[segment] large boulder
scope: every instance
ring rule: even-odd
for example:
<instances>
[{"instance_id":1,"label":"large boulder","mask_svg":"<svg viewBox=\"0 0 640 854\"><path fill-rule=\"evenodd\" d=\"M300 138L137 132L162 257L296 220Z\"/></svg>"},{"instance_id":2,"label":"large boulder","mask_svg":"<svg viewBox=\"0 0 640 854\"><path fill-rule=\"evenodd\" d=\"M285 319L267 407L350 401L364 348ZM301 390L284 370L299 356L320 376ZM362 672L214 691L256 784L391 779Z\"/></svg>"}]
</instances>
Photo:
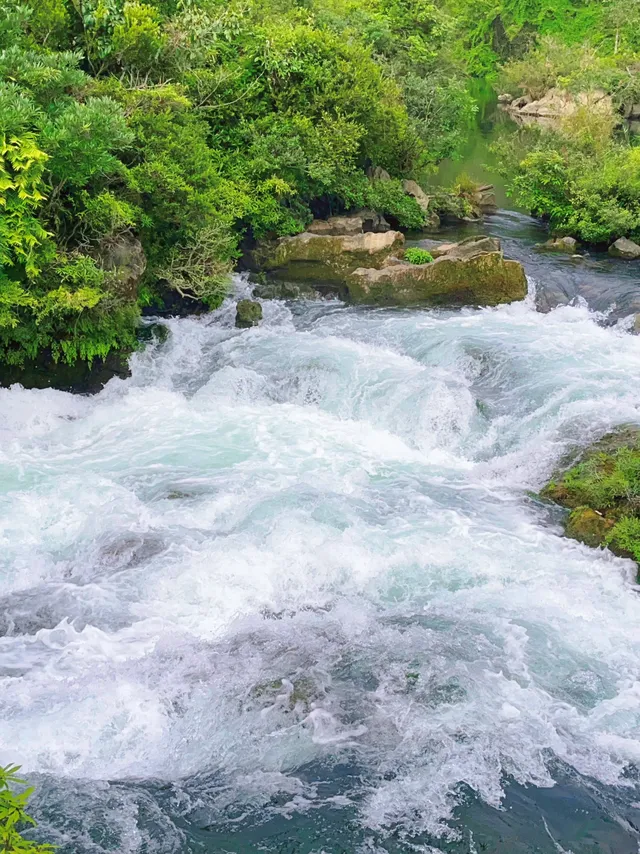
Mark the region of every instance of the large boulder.
<instances>
[{"instance_id":1,"label":"large boulder","mask_svg":"<svg viewBox=\"0 0 640 854\"><path fill-rule=\"evenodd\" d=\"M518 261L505 260L496 238L480 238L449 245L446 251L429 264L419 265L399 262L377 269L360 267L350 275L346 287L351 301L358 303L393 305L423 304L432 305L468 305L491 306L523 299L527 293L527 281L523 267Z\"/></svg>"},{"instance_id":2,"label":"large boulder","mask_svg":"<svg viewBox=\"0 0 640 854\"><path fill-rule=\"evenodd\" d=\"M620 238L613 243L609 248L609 254L614 257L629 260L633 260L640 259L640 245L626 238Z\"/></svg>"},{"instance_id":3,"label":"large boulder","mask_svg":"<svg viewBox=\"0 0 640 854\"><path fill-rule=\"evenodd\" d=\"M406 194L413 197L424 212L429 213L430 198L423 190L416 181L406 179L401 182Z\"/></svg>"},{"instance_id":4,"label":"large boulder","mask_svg":"<svg viewBox=\"0 0 640 854\"><path fill-rule=\"evenodd\" d=\"M472 205L482 214L493 214L497 212L498 208L494 185L492 184L485 184L477 187L471 198Z\"/></svg>"},{"instance_id":5,"label":"large boulder","mask_svg":"<svg viewBox=\"0 0 640 854\"><path fill-rule=\"evenodd\" d=\"M291 237L282 238L275 244L262 244L254 254L254 263L278 279L298 282L343 285L349 273L358 267L379 267L387 257L404 244L404 236L395 230L384 233L372 232L342 235L321 235L307 232Z\"/></svg>"},{"instance_id":6,"label":"large boulder","mask_svg":"<svg viewBox=\"0 0 640 854\"><path fill-rule=\"evenodd\" d=\"M97 252L97 259L102 268L113 274L113 283L112 288L122 297L133 300L137 298L138 286L146 269L147 261L143 248L139 240L129 233L125 233L100 245Z\"/></svg>"}]
</instances>

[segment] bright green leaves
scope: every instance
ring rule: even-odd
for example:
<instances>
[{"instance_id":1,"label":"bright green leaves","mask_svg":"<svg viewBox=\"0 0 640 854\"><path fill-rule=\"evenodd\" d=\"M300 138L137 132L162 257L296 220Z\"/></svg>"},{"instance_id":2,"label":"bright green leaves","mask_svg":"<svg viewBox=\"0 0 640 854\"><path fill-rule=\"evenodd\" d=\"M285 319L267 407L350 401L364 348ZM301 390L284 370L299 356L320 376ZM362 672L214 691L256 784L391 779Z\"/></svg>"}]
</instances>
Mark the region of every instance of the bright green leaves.
<instances>
[{"instance_id":1,"label":"bright green leaves","mask_svg":"<svg viewBox=\"0 0 640 854\"><path fill-rule=\"evenodd\" d=\"M135 73L148 74L158 66L168 42L168 36L162 26L161 16L156 8L145 3L127 2L124 6L122 19L114 26L111 47L113 54L119 64Z\"/></svg>"},{"instance_id":2,"label":"bright green leaves","mask_svg":"<svg viewBox=\"0 0 640 854\"><path fill-rule=\"evenodd\" d=\"M4 854L53 854L54 849L51 845L41 844L24 839L20 831L36 825L34 819L28 814L27 809L28 802L34 791L33 787L29 787L18 793L13 790L14 786L24 787L26 782L18 777L19 766L0 767L0 851Z\"/></svg>"},{"instance_id":3,"label":"bright green leaves","mask_svg":"<svg viewBox=\"0 0 640 854\"><path fill-rule=\"evenodd\" d=\"M45 196L43 178L47 155L39 149L32 135L8 138L0 134L0 266L11 267L18 263L23 265L27 276L33 278L40 272L38 249L48 239L48 234L35 214Z\"/></svg>"}]
</instances>

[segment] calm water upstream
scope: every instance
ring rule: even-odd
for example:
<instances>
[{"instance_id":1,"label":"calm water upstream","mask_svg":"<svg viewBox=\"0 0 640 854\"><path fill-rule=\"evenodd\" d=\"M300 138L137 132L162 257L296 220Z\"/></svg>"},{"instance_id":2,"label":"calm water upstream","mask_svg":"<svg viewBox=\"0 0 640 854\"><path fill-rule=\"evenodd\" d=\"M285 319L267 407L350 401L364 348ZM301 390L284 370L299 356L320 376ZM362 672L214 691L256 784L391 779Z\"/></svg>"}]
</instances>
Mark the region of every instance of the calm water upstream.
<instances>
[{"instance_id":1,"label":"calm water upstream","mask_svg":"<svg viewBox=\"0 0 640 854\"><path fill-rule=\"evenodd\" d=\"M545 235L531 219L504 212L485 226L503 237L508 254L524 259L533 287L527 302L488 310L437 311L348 308L337 302L265 304L265 323L257 330L235 331L231 303L207 318L168 321L169 339L134 356L132 378L113 381L95 398L15 387L0 392L0 761L17 761L39 787L34 806L42 837L60 845L60 854L159 854L273 852L295 854L396 854L400 852L636 854L640 838L640 603L631 563L562 538L558 515L530 497L569 450L624 422L640 422L640 339L625 331L639 291L640 266L595 257L579 260L537 254L532 246Z\"/></svg>"}]
</instances>

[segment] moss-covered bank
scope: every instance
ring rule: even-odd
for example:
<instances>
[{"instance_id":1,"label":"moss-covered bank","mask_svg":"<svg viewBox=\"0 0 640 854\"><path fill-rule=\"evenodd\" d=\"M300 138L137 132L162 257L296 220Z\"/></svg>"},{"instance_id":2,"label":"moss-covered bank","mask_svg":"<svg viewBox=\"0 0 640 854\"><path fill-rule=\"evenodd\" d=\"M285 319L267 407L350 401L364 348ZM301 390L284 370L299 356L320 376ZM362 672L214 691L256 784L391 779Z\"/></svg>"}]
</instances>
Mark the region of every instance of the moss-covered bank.
<instances>
[{"instance_id":1,"label":"moss-covered bank","mask_svg":"<svg viewBox=\"0 0 640 854\"><path fill-rule=\"evenodd\" d=\"M606 436L586 451L578 463L556 477L543 489L541 495L569 509L565 530L566 535L593 547L605 546L619 556L633 559L640 564L640 427L626 427Z\"/></svg>"}]
</instances>

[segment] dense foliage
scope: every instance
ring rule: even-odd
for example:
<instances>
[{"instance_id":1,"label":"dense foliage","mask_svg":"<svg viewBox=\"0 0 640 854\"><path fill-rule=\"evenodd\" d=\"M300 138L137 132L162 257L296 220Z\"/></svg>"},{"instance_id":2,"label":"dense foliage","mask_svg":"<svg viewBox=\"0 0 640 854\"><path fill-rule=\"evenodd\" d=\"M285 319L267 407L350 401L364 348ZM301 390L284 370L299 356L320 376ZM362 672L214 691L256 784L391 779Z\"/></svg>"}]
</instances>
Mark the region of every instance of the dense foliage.
<instances>
[{"instance_id":1,"label":"dense foliage","mask_svg":"<svg viewBox=\"0 0 640 854\"><path fill-rule=\"evenodd\" d=\"M547 218L554 233L568 234L592 244L607 244L622 236L640 240L640 146L624 120L634 104L640 104L640 2L633 0L624 4L612 0L599 4L597 9L585 5L584 14L590 9L594 22L589 41L574 46L565 38L542 38L524 57L510 61L502 71L502 89L537 100L554 87L583 102L573 113L547 127L525 127L520 131L518 144L511 138L498 146L505 172L511 179L511 191L521 205L536 215ZM599 107L593 106L603 94L606 98Z\"/></svg>"},{"instance_id":2,"label":"dense foliage","mask_svg":"<svg viewBox=\"0 0 640 854\"><path fill-rule=\"evenodd\" d=\"M0 766L0 854L53 854L54 848L46 844L39 844L25 839L21 832L26 828L35 826L35 822L27 812L27 803L33 792L33 788L25 788L20 793L16 793L12 787L25 785L24 781L16 776L20 766Z\"/></svg>"},{"instance_id":3,"label":"dense foliage","mask_svg":"<svg viewBox=\"0 0 640 854\"><path fill-rule=\"evenodd\" d=\"M420 227L425 217L415 200L403 192L399 177L425 175L436 161L454 151L475 108L455 63L444 55L450 20L433 2L402 0L388 3L353 0L148 0L2 0L0 7L0 349L0 361L18 365L39 356L72 363L135 347L135 324L141 306L158 299L163 290L172 289L182 298L213 306L220 302L243 235L276 236L302 231L314 212L369 206L387 214L402 227ZM122 283L108 258L130 246L132 236L141 241L148 264L143 283L133 289ZM365 171L378 165L391 174L391 181L370 181Z\"/></svg>"}]
</instances>

